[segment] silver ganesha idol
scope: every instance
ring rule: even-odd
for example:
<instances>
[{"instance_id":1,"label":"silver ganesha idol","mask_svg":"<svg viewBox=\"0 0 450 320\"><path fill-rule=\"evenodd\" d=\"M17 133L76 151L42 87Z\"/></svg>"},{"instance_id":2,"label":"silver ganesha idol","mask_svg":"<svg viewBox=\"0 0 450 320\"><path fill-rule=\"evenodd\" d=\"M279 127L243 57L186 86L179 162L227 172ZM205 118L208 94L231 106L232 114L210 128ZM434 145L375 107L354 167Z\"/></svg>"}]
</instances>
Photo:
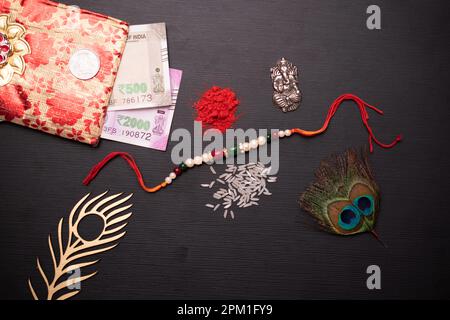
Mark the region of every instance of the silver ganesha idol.
<instances>
[{"instance_id":1,"label":"silver ganesha idol","mask_svg":"<svg viewBox=\"0 0 450 320\"><path fill-rule=\"evenodd\" d=\"M298 68L284 58L281 58L276 64L275 66L270 69L274 92L273 93L273 101L274 105L279 107L283 112L294 111L299 107L302 96L298 86Z\"/></svg>"}]
</instances>

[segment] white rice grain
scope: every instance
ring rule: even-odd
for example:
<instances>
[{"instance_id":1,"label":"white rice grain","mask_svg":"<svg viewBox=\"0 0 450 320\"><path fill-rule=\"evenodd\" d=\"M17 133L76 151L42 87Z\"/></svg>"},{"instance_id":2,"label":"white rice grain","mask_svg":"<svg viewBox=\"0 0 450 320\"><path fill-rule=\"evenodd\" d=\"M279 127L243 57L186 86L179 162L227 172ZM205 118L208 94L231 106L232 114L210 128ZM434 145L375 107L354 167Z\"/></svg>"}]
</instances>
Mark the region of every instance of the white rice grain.
<instances>
[{"instance_id":1,"label":"white rice grain","mask_svg":"<svg viewBox=\"0 0 450 320\"><path fill-rule=\"evenodd\" d=\"M229 215L233 220L235 216L235 212L229 209L233 206L240 208L244 208L259 205L260 195L272 195L266 184L276 182L277 176L270 175L271 167L267 167L259 161L258 163L251 163L240 165L228 165L222 174L214 181L208 184L201 184L202 187L212 188L217 182L224 186L220 188L213 194L213 198L221 201L223 203L214 205L210 204L205 205L215 211L222 206L224 210L224 219ZM217 174L215 170L210 166L212 174Z\"/></svg>"}]
</instances>

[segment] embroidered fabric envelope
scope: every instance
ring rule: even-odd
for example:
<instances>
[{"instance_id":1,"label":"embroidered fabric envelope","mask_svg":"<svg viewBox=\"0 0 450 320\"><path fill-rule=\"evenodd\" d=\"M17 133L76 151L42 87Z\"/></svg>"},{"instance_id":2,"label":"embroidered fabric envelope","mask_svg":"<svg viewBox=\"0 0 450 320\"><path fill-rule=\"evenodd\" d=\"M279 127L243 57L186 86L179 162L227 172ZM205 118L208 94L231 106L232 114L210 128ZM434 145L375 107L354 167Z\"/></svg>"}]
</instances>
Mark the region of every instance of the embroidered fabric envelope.
<instances>
[{"instance_id":1,"label":"embroidered fabric envelope","mask_svg":"<svg viewBox=\"0 0 450 320\"><path fill-rule=\"evenodd\" d=\"M92 12L46 0L0 0L0 119L63 137L94 145L99 141L107 107L128 34L128 24L120 20Z\"/></svg>"}]
</instances>

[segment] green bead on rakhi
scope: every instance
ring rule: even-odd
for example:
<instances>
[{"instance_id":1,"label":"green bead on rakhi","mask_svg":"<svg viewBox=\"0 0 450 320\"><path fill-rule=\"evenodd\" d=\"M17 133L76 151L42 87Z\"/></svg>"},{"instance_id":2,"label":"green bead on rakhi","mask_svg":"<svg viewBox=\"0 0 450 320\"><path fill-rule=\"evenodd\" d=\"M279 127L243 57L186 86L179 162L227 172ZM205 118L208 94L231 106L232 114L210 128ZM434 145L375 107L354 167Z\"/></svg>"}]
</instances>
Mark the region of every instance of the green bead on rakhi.
<instances>
[{"instance_id":1,"label":"green bead on rakhi","mask_svg":"<svg viewBox=\"0 0 450 320\"><path fill-rule=\"evenodd\" d=\"M228 152L229 156L236 156L238 151L238 149L235 145L233 148L232 146L229 150L228 148Z\"/></svg>"},{"instance_id":2,"label":"green bead on rakhi","mask_svg":"<svg viewBox=\"0 0 450 320\"><path fill-rule=\"evenodd\" d=\"M185 163L181 163L179 166L179 167L183 173L184 172L187 171L188 167Z\"/></svg>"}]
</instances>

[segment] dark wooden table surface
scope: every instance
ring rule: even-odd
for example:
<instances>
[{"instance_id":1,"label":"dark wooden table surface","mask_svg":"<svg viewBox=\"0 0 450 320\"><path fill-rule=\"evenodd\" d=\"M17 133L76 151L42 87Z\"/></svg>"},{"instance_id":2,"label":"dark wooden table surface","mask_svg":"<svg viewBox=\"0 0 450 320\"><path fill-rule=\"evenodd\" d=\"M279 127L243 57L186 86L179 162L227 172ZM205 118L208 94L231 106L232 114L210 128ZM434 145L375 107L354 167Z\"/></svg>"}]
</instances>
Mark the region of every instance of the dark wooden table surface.
<instances>
[{"instance_id":1,"label":"dark wooden table surface","mask_svg":"<svg viewBox=\"0 0 450 320\"><path fill-rule=\"evenodd\" d=\"M199 186L213 177L207 168L198 169L195 174L186 174L170 188L158 194L147 194L139 188L131 171L122 161L114 161L88 188L80 184L90 167L110 151L128 151L136 157L148 182L157 182L171 170L170 151L160 152L104 140L96 149L6 123L0 123L1 175L0 194L0 246L1 272L0 299L31 299L26 282L29 275L36 279L35 258L48 257L47 236L56 232L57 223L84 194L101 192L108 189L114 192L133 192L134 214L127 229L128 233L117 248L103 255L97 267L98 275L84 283L78 299L170 299L174 298L211 299L219 298L290 299L349 298L353 299L450 298L450 242L448 121L449 117L449 29L447 1L375 1L381 7L382 29L373 31L366 29L366 8L374 1L291 1L73 0L72 4L126 20L130 25L166 21L171 66L184 71L173 127L193 130L193 102L211 85L229 86L236 91L241 101L240 111L243 115L235 126L243 128L283 128L296 126L311 129L320 127L331 102L342 93L351 92L386 111L383 117L373 114L371 120L375 133L386 142L399 133L404 133L404 142L390 151L376 147L370 159L382 193L382 206L377 229L388 248L383 247L369 235L346 238L329 235L311 227L311 221L297 204L298 196L313 179L313 172L323 158L333 153L367 144L367 136L355 107L349 102L339 111L326 134L312 139L292 138L282 142L278 182L272 187L273 195L262 199L259 206L239 211L235 220L226 220L203 206L212 196ZM283 55L299 66L304 100L299 110L286 115L271 106L271 85L268 69ZM382 290L366 289L366 267L373 264L381 266Z\"/></svg>"}]
</instances>

